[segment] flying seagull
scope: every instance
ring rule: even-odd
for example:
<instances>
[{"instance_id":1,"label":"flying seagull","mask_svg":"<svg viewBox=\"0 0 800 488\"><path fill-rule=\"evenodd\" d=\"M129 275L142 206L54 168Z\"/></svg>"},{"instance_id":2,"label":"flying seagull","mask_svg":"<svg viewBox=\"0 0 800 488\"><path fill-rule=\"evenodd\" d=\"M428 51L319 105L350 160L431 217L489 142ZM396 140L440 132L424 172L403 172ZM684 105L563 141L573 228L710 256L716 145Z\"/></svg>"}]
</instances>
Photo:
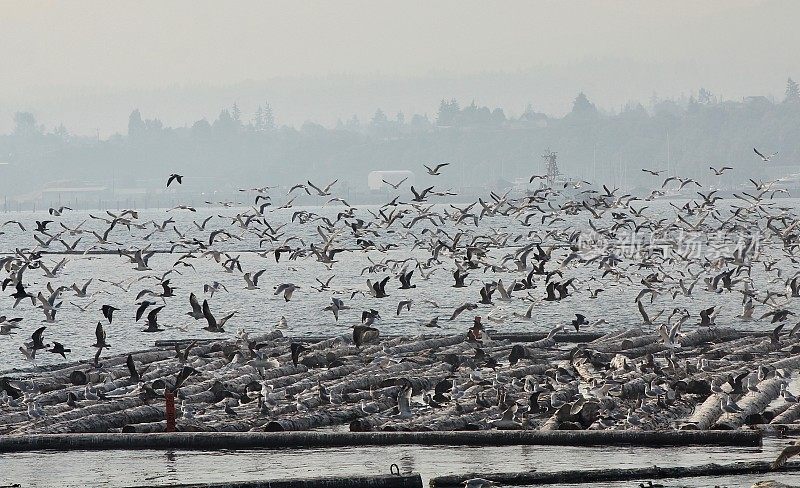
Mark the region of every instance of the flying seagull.
<instances>
[{"instance_id":1,"label":"flying seagull","mask_svg":"<svg viewBox=\"0 0 800 488\"><path fill-rule=\"evenodd\" d=\"M440 175L439 170L443 167L448 165L451 163L441 163L432 168L428 166L423 164L423 165L427 170L428 174L433 176Z\"/></svg>"},{"instance_id":2,"label":"flying seagull","mask_svg":"<svg viewBox=\"0 0 800 488\"><path fill-rule=\"evenodd\" d=\"M182 180L183 176L178 174L173 173L168 178L166 186L169 187L170 185L173 181L177 181L178 184L182 184Z\"/></svg>"}]
</instances>

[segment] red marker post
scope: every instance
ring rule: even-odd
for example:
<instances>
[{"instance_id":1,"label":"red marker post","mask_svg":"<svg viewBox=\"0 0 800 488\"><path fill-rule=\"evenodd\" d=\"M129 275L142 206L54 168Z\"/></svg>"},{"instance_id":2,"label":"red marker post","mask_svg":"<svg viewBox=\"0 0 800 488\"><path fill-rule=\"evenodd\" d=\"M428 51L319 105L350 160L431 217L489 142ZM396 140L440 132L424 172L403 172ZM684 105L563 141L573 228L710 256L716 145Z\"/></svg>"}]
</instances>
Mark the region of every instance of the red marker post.
<instances>
[{"instance_id":1,"label":"red marker post","mask_svg":"<svg viewBox=\"0 0 800 488\"><path fill-rule=\"evenodd\" d=\"M166 413L166 432L176 432L176 421L175 400L175 396L173 392L165 391Z\"/></svg>"}]
</instances>

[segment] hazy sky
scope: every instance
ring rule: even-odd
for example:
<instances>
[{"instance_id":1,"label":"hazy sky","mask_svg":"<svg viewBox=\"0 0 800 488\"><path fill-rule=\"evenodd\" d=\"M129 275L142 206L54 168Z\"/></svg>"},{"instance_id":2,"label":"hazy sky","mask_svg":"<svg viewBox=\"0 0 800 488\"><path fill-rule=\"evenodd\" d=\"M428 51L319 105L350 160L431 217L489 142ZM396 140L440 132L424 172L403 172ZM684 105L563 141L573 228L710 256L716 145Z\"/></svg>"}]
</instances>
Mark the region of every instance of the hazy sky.
<instances>
[{"instance_id":1,"label":"hazy sky","mask_svg":"<svg viewBox=\"0 0 800 488\"><path fill-rule=\"evenodd\" d=\"M668 80L660 89L674 95L697 89L699 82L732 96L754 92L779 94L786 76L800 77L799 31L800 0L739 1L506 1L242 1L161 1L0 2L0 118L19 108L59 110L59 104L51 102L72 89L114 91L226 85L284 77L343 75L354 78L456 77L475 73L548 71L569 73L569 86L618 85L630 93L620 93L610 104L641 96L652 88L616 82L629 74L605 71L600 81L596 71L580 72L582 64L612 62L627 66L658 66L651 78ZM501 100L502 94L482 93L472 95ZM558 103L564 106L575 95L570 90ZM59 114L48 113L39 117L50 121ZM390 111L416 107L410 106L384 107ZM430 93L432 107L441 96ZM136 97L128 96L129 103L140 104ZM325 114L304 114L313 118Z\"/></svg>"}]
</instances>

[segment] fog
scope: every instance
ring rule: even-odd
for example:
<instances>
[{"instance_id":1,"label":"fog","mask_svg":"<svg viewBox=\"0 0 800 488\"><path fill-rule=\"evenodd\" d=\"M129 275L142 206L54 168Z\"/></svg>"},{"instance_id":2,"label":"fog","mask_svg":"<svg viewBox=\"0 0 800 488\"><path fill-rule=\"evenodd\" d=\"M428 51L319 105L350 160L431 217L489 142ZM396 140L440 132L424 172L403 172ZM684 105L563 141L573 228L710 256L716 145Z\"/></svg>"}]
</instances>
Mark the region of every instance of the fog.
<instances>
[{"instance_id":1,"label":"fog","mask_svg":"<svg viewBox=\"0 0 800 488\"><path fill-rule=\"evenodd\" d=\"M654 92L663 97L687 96L704 86L727 100L752 95L781 95L786 76L800 76L800 58L792 53L800 38L794 23L800 10L797 1L725 1L711 2L440 1L238 2L183 1L171 2L3 2L0 20L0 130L9 131L15 111L32 111L47 127L62 123L74 133L107 135L125 130L128 112L136 107L175 127L216 116L220 108L236 102L246 110L268 98L280 115L278 122L298 126L308 119L328 125L356 114L362 118L379 107L388 112L434 113L440 99L454 97L520 113L528 102L551 116L566 114L577 91L584 91L604 109L617 109L630 100L646 101Z\"/></svg>"},{"instance_id":2,"label":"fog","mask_svg":"<svg viewBox=\"0 0 800 488\"><path fill-rule=\"evenodd\" d=\"M800 105L791 77L800 78L800 57L795 54L800 3L788 0L693 2L552 1L479 1L129 2L3 2L0 9L0 194L21 201L40 199L42 187L117 187L117 178L139 192L160 181L165 168L193 173L230 188L255 176L279 185L314 176L350 180L354 189L365 190L366 174L374 169L418 171L422 162L451 161L460 187L523 179L542 166L540 155L549 148L558 152L563 170L576 178L604 179L629 187L645 184L639 168L655 166L708 180L698 169L717 163L736 167L739 181L761 173L752 163L754 145L779 154L766 172L777 176L796 171L800 160ZM713 183L729 187L737 183L725 176Z\"/></svg>"}]
</instances>

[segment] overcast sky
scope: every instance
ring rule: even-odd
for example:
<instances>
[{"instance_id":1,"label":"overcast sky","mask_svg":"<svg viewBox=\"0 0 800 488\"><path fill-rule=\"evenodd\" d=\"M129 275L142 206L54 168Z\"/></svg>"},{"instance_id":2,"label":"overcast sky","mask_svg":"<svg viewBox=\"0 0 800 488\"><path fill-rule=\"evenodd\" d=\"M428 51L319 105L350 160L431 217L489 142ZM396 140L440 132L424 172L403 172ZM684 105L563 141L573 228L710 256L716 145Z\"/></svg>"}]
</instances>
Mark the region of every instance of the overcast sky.
<instances>
[{"instance_id":1,"label":"overcast sky","mask_svg":"<svg viewBox=\"0 0 800 488\"><path fill-rule=\"evenodd\" d=\"M343 1L161 1L0 2L0 118L7 119L9 111L27 108L50 112L36 115L51 122L62 105L53 101L79 87L83 93L185 87L234 85L248 80L261 81L281 77L321 77L340 74L354 79L459 77L479 73L548 71L569 73L570 86L616 86L615 75L624 79L628 75L600 70L606 79L596 80L598 71L581 71L580 66L613 61L624 66L654 66L665 83L657 87L668 96L698 89L698 82L732 97L752 93L780 94L787 75L800 78L800 58L796 51L800 38L800 0L616 2L608 1ZM625 92L614 98L602 90L595 97L609 97L609 105L647 93L657 81L644 77L641 83L619 84ZM418 103L387 96L387 111L415 108ZM490 100L502 100L502 86L494 93L475 93ZM64 107L65 117L74 124L86 124ZM148 102L126 94L126 103L146 106ZM438 93L426 93L432 107L442 96ZM575 93L564 93L558 107L565 106ZM326 114L304 113L304 117L322 117Z\"/></svg>"}]
</instances>

